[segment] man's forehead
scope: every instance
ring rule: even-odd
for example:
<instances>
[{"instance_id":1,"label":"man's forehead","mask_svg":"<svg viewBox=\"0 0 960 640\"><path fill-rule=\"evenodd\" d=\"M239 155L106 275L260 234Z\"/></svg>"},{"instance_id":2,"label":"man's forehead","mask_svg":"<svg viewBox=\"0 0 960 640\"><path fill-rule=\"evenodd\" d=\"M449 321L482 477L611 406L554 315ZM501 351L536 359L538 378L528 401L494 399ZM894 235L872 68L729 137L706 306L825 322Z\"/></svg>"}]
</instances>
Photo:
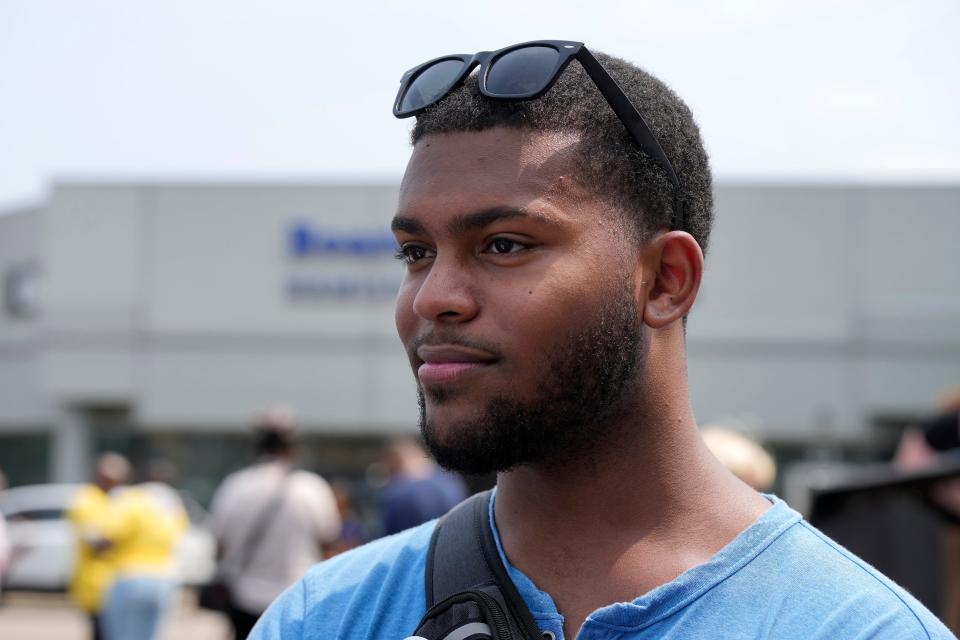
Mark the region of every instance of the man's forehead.
<instances>
[{"instance_id":1,"label":"man's forehead","mask_svg":"<svg viewBox=\"0 0 960 640\"><path fill-rule=\"evenodd\" d=\"M400 200L401 210L407 205L413 206L438 198L448 198L457 196L487 199L499 197L509 198L550 197L556 193L571 190L576 182L573 178L579 135L571 132L538 132L502 127L489 130L432 134L417 141L401 186Z\"/></svg>"}]
</instances>

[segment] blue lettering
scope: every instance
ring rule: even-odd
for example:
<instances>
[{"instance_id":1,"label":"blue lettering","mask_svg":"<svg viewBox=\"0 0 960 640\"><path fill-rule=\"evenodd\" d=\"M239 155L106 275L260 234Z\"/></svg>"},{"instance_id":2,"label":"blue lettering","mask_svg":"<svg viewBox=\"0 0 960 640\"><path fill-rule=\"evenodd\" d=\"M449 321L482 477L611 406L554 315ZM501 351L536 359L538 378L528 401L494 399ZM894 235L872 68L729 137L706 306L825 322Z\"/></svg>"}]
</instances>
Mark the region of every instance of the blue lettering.
<instances>
[{"instance_id":1,"label":"blue lettering","mask_svg":"<svg viewBox=\"0 0 960 640\"><path fill-rule=\"evenodd\" d=\"M395 297L398 291L399 283L397 279L382 277L371 277L367 278L346 276L332 277L316 277L294 276L288 279L286 283L286 290L289 297L296 299L389 299Z\"/></svg>"},{"instance_id":2,"label":"blue lettering","mask_svg":"<svg viewBox=\"0 0 960 640\"><path fill-rule=\"evenodd\" d=\"M290 253L294 258L303 258L311 256L374 257L379 255L392 254L396 248L396 242L388 231L378 231L364 230L352 232L334 231L324 231L314 228L307 222L298 222L291 225L288 231L288 245Z\"/></svg>"},{"instance_id":3,"label":"blue lettering","mask_svg":"<svg viewBox=\"0 0 960 640\"><path fill-rule=\"evenodd\" d=\"M309 254L311 249L310 245L311 237L310 230L306 225L298 224L291 227L289 237L289 245L290 251L294 257L301 257Z\"/></svg>"}]
</instances>

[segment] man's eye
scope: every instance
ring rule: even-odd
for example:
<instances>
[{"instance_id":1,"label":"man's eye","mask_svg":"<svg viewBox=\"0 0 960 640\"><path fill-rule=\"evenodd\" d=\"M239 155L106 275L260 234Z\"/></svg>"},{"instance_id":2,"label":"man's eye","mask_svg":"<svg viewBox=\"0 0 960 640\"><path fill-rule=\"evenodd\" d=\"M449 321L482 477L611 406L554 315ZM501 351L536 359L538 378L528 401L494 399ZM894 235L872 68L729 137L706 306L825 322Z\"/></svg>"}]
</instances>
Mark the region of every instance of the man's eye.
<instances>
[{"instance_id":1,"label":"man's eye","mask_svg":"<svg viewBox=\"0 0 960 640\"><path fill-rule=\"evenodd\" d=\"M406 245L398 248L395 257L402 262L409 265L426 258L431 257L432 252L425 247L418 245Z\"/></svg>"},{"instance_id":2,"label":"man's eye","mask_svg":"<svg viewBox=\"0 0 960 640\"><path fill-rule=\"evenodd\" d=\"M494 238L489 244L487 249L490 253L499 254L506 254L515 253L526 248L527 246L517 241L506 238Z\"/></svg>"}]
</instances>

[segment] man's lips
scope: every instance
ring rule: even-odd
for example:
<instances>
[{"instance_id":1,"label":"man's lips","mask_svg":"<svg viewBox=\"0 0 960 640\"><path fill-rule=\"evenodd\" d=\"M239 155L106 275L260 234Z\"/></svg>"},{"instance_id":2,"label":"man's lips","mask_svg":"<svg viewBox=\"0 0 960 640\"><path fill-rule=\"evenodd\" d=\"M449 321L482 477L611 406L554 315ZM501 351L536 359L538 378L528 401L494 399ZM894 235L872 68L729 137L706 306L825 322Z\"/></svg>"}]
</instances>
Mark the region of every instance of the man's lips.
<instances>
[{"instance_id":1,"label":"man's lips","mask_svg":"<svg viewBox=\"0 0 960 640\"><path fill-rule=\"evenodd\" d=\"M421 361L416 371L421 384L428 385L435 385L453 382L466 375L493 364L497 359L494 355L488 352L471 348L454 345L422 345L416 351L417 358Z\"/></svg>"}]
</instances>

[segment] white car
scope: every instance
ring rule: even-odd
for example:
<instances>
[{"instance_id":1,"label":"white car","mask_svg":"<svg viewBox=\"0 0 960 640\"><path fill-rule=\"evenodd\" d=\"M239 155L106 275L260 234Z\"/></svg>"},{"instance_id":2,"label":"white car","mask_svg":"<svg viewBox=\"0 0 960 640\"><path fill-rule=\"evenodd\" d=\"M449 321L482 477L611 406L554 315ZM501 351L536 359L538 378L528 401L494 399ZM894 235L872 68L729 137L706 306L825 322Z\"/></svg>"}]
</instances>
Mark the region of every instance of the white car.
<instances>
[{"instance_id":1,"label":"white car","mask_svg":"<svg viewBox=\"0 0 960 640\"><path fill-rule=\"evenodd\" d=\"M15 487L0 493L0 509L7 521L7 534L14 551L12 562L4 578L4 589L47 590L54 591L65 590L72 573L74 558L74 533L65 513L82 484L47 484ZM201 526L207 514L191 497L181 493L181 498L188 513L191 525L178 544L178 577L182 584L194 586L210 582L216 570L216 543L211 533Z\"/></svg>"}]
</instances>

